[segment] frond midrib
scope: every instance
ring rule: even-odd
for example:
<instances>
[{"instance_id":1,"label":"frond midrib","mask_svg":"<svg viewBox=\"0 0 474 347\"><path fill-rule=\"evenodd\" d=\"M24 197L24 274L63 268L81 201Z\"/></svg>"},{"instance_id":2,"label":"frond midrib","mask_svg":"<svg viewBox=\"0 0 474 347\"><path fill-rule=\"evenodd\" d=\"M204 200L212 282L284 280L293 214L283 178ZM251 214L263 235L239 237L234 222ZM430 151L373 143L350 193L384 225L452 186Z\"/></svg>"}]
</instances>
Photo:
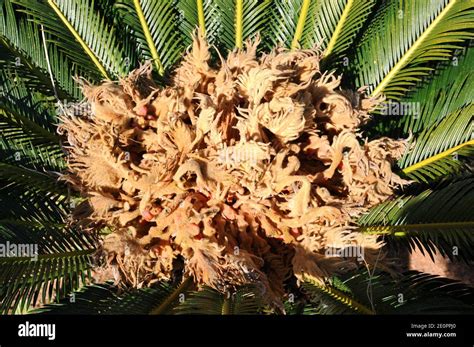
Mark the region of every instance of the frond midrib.
<instances>
[{"instance_id":1,"label":"frond midrib","mask_svg":"<svg viewBox=\"0 0 474 347\"><path fill-rule=\"evenodd\" d=\"M361 303L350 297L341 291L333 287L328 285L324 285L320 284L315 281L307 279L307 282L316 287L339 302L354 310L364 314L370 315L374 315L376 313L372 310Z\"/></svg>"},{"instance_id":2,"label":"frond midrib","mask_svg":"<svg viewBox=\"0 0 474 347\"><path fill-rule=\"evenodd\" d=\"M335 46L340 34L349 15L351 9L354 2L354 0L348 0L336 27L329 42L324 54L325 57L329 56L332 52L332 51Z\"/></svg>"},{"instance_id":3,"label":"frond midrib","mask_svg":"<svg viewBox=\"0 0 474 347\"><path fill-rule=\"evenodd\" d=\"M416 232L420 230L424 231L431 230L453 229L472 228L474 227L474 221L465 221L461 222L441 222L427 223L409 224L391 225L369 226L360 227L359 230L364 233L369 234L375 234L379 235L386 234L391 234L397 236L404 236L404 234L412 232Z\"/></svg>"},{"instance_id":4,"label":"frond midrib","mask_svg":"<svg viewBox=\"0 0 474 347\"><path fill-rule=\"evenodd\" d=\"M383 90L397 74L400 70L408 64L411 58L416 52L417 49L426 38L446 15L449 11L454 5L458 0L453 0L446 5L446 6L434 20L430 24L426 29L417 39L414 43L403 55L398 61L390 70L376 87L371 94L373 96L380 94Z\"/></svg>"},{"instance_id":5,"label":"frond midrib","mask_svg":"<svg viewBox=\"0 0 474 347\"><path fill-rule=\"evenodd\" d=\"M54 0L48 0L47 2L54 11L58 16L63 23L83 48L86 53L91 59L97 68L104 77L106 79L110 79L110 78L104 66L100 62L97 57L70 22L62 12L60 8L57 5Z\"/></svg>"},{"instance_id":6,"label":"frond midrib","mask_svg":"<svg viewBox=\"0 0 474 347\"><path fill-rule=\"evenodd\" d=\"M192 283L192 279L189 277L185 279L184 279L180 285L174 289L166 299L157 307L152 309L149 314L152 315L159 315L164 313L168 311L173 303L174 302L178 299L179 295L187 290Z\"/></svg>"},{"instance_id":7,"label":"frond midrib","mask_svg":"<svg viewBox=\"0 0 474 347\"><path fill-rule=\"evenodd\" d=\"M471 140L466 142L449 149L421 161L408 167L403 169L402 171L406 174L410 173L419 169L425 166L432 164L437 161L447 157L451 155L457 151L465 147L469 146L474 145L474 140Z\"/></svg>"}]
</instances>

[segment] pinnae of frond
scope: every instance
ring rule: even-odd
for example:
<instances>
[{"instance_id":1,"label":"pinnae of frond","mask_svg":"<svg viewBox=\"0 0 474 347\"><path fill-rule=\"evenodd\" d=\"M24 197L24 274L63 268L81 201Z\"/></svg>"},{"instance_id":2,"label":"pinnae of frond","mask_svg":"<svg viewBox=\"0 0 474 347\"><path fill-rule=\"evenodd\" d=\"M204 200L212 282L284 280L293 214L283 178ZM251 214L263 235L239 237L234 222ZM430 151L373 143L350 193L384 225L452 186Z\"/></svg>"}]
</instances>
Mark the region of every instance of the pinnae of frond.
<instances>
[{"instance_id":1,"label":"pinnae of frond","mask_svg":"<svg viewBox=\"0 0 474 347\"><path fill-rule=\"evenodd\" d=\"M162 75L164 74L164 69L158 55L157 50L152 37L142 9L141 7L140 0L134 0L134 6L138 16L141 25L148 45L154 62L159 74Z\"/></svg>"},{"instance_id":2,"label":"pinnae of frond","mask_svg":"<svg viewBox=\"0 0 474 347\"><path fill-rule=\"evenodd\" d=\"M297 48L298 48L299 42L303 33L304 28L311 0L304 0L301 9L297 25L293 39L291 45L291 49L293 50Z\"/></svg>"},{"instance_id":3,"label":"pinnae of frond","mask_svg":"<svg viewBox=\"0 0 474 347\"><path fill-rule=\"evenodd\" d=\"M238 48L242 48L243 38L243 0L237 0L236 3L235 25L236 30L235 33L235 46Z\"/></svg>"},{"instance_id":4,"label":"pinnae of frond","mask_svg":"<svg viewBox=\"0 0 474 347\"><path fill-rule=\"evenodd\" d=\"M342 29L346 22L351 10L354 3L354 0L348 0L340 19L329 42L325 52L323 56L329 56L332 51L333 50L338 38L341 33Z\"/></svg>"},{"instance_id":5,"label":"pinnae of frond","mask_svg":"<svg viewBox=\"0 0 474 347\"><path fill-rule=\"evenodd\" d=\"M404 66L409 63L411 58L415 54L417 49L425 40L434 29L441 21L455 4L458 0L452 0L440 13L439 15L427 28L419 37L415 42L405 53L397 63L372 92L372 96L375 96L383 91L383 90Z\"/></svg>"},{"instance_id":6,"label":"pinnae of frond","mask_svg":"<svg viewBox=\"0 0 474 347\"><path fill-rule=\"evenodd\" d=\"M63 113L66 113L65 109L60 99L59 99L54 79L52 72L49 56L47 46L46 40L44 32L44 28L42 24L41 26L41 32L43 44L48 71L52 85L54 94L58 102L58 104L61 109Z\"/></svg>"},{"instance_id":7,"label":"pinnae of frond","mask_svg":"<svg viewBox=\"0 0 474 347\"><path fill-rule=\"evenodd\" d=\"M187 277L189 278L184 279L180 285L157 307L153 309L150 313L150 315L157 315L165 313L173 303L174 301L178 299L179 295L180 294L186 291L193 282L192 281L191 277Z\"/></svg>"},{"instance_id":8,"label":"pinnae of frond","mask_svg":"<svg viewBox=\"0 0 474 347\"><path fill-rule=\"evenodd\" d=\"M311 281L312 284L316 286L322 291L329 295L338 301L349 307L350 307L363 314L374 315L375 313L374 311L362 304L356 301L341 291L335 288L330 286L322 285L314 281Z\"/></svg>"},{"instance_id":9,"label":"pinnae of frond","mask_svg":"<svg viewBox=\"0 0 474 347\"><path fill-rule=\"evenodd\" d=\"M200 30L202 35L205 36L206 29L205 28L205 21L203 4L203 0L196 0L197 6L198 21L199 25L199 30Z\"/></svg>"},{"instance_id":10,"label":"pinnae of frond","mask_svg":"<svg viewBox=\"0 0 474 347\"><path fill-rule=\"evenodd\" d=\"M226 296L224 299L221 311L222 316L223 315L229 315L230 313L230 303L231 299Z\"/></svg>"},{"instance_id":11,"label":"pinnae of frond","mask_svg":"<svg viewBox=\"0 0 474 347\"><path fill-rule=\"evenodd\" d=\"M467 221L469 222L455 222L433 223L426 223L414 224L386 226L371 226L358 229L365 234L384 235L388 234L393 236L402 237L406 236L408 231L413 230L417 231L420 230L445 229L474 227L474 222Z\"/></svg>"},{"instance_id":12,"label":"pinnae of frond","mask_svg":"<svg viewBox=\"0 0 474 347\"><path fill-rule=\"evenodd\" d=\"M73 35L89 56L93 62L97 67L101 73L106 79L110 79L103 65L99 61L98 59L76 30L71 24L64 14L62 13L60 9L53 0L48 0L48 3L62 21Z\"/></svg>"},{"instance_id":13,"label":"pinnae of frond","mask_svg":"<svg viewBox=\"0 0 474 347\"><path fill-rule=\"evenodd\" d=\"M436 161L444 158L454 153L462 148L467 146L474 145L474 140L471 140L454 147L428 158L408 167L402 170L405 174L415 171L423 167L431 164Z\"/></svg>"}]
</instances>

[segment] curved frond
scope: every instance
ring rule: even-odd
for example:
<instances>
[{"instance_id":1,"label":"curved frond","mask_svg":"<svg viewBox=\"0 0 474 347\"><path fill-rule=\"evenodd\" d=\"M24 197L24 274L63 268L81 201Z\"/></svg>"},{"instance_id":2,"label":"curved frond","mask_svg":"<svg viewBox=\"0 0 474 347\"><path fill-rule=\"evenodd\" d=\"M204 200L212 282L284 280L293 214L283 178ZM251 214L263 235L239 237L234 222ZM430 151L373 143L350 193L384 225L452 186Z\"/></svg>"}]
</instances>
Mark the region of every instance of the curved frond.
<instances>
[{"instance_id":1,"label":"curved frond","mask_svg":"<svg viewBox=\"0 0 474 347\"><path fill-rule=\"evenodd\" d=\"M128 1L121 1L116 4L124 22L132 29L131 34L136 40L140 54L143 59L153 59L155 65L159 74L163 74L165 70L175 63L180 58L184 48L180 31L178 25L179 19L177 10L172 1L166 1L134 0L133 4Z\"/></svg>"},{"instance_id":2,"label":"curved frond","mask_svg":"<svg viewBox=\"0 0 474 347\"><path fill-rule=\"evenodd\" d=\"M351 41L355 36L366 20L376 2L375 0L347 0L345 3L344 8L333 31L325 51L325 56L329 59L337 56L341 54L341 52L348 48L351 43Z\"/></svg>"},{"instance_id":3,"label":"curved frond","mask_svg":"<svg viewBox=\"0 0 474 347\"><path fill-rule=\"evenodd\" d=\"M303 7L303 0L288 1L282 0L273 0L269 9L269 21L264 33L264 43L267 49L270 49L278 45L289 47L294 40L294 37L299 19L301 16L301 11Z\"/></svg>"},{"instance_id":4,"label":"curved frond","mask_svg":"<svg viewBox=\"0 0 474 347\"><path fill-rule=\"evenodd\" d=\"M345 52L351 45L376 4L376 0L327 0L323 1L311 1L310 13L306 22L304 32L302 38L302 47L307 48L312 47L317 44L321 44L321 49L324 50L324 56L323 65L333 67L343 62L341 60Z\"/></svg>"},{"instance_id":5,"label":"curved frond","mask_svg":"<svg viewBox=\"0 0 474 347\"><path fill-rule=\"evenodd\" d=\"M46 32L51 36L50 41L55 45L86 72L87 77L94 77L111 78L123 75L130 70L129 58L130 50L124 50L128 43L124 42L124 38L118 34L117 28L106 21L104 15L97 10L94 5L94 0L82 0L60 1L51 0L34 2L22 0L14 0L20 7L21 11L28 14L34 22L44 26ZM86 54L76 54L82 51Z\"/></svg>"},{"instance_id":6,"label":"curved frond","mask_svg":"<svg viewBox=\"0 0 474 347\"><path fill-rule=\"evenodd\" d=\"M184 34L183 37L185 47L191 46L192 41L192 35L196 28L200 29L210 44L214 44L219 37L219 15L216 3L212 0L184 0L178 2L177 6L181 13L183 19L180 24L181 32Z\"/></svg>"},{"instance_id":7,"label":"curved frond","mask_svg":"<svg viewBox=\"0 0 474 347\"><path fill-rule=\"evenodd\" d=\"M2 70L7 70L10 75L14 74L18 78L22 78L28 86L37 90L46 95L54 96L54 87L55 87L58 97L62 100L69 98L77 98L81 96L80 92L71 76L77 71L77 67L73 66L65 55L61 52L50 47L48 50L49 64L54 74L55 82L55 86L52 85L51 79L48 72L48 65L38 25L28 20L14 11L12 4L9 0L4 0L0 9L0 60L2 63Z\"/></svg>"},{"instance_id":8,"label":"curved frond","mask_svg":"<svg viewBox=\"0 0 474 347\"><path fill-rule=\"evenodd\" d=\"M149 288L129 289L122 290L111 283L107 282L102 284L94 284L83 287L80 291L74 293L72 297L61 301L57 304L48 305L36 311L36 313L55 314L123 314L149 314L153 307L159 306L169 298L173 294L175 287L167 282L160 282Z\"/></svg>"},{"instance_id":9,"label":"curved frond","mask_svg":"<svg viewBox=\"0 0 474 347\"><path fill-rule=\"evenodd\" d=\"M2 219L0 223L0 238L2 246L9 254L0 258L0 294L1 300L0 313L26 312L30 307L40 303L45 303L63 298L72 290L82 285L90 275L91 261L90 255L95 251L95 241L92 237L72 229L65 228L64 225L45 222L40 223L24 222Z\"/></svg>"},{"instance_id":10,"label":"curved frond","mask_svg":"<svg viewBox=\"0 0 474 347\"><path fill-rule=\"evenodd\" d=\"M216 4L218 9L220 25L219 40L227 51L236 48L242 48L242 45L245 40L254 36L263 28L269 19L268 13L270 2L269 0L260 1L256 0L241 1L225 0L216 0Z\"/></svg>"},{"instance_id":11,"label":"curved frond","mask_svg":"<svg viewBox=\"0 0 474 347\"><path fill-rule=\"evenodd\" d=\"M191 278L189 277L182 280L181 284L173 289L166 298L166 299L161 302L150 311L150 314L156 315L161 314L166 314L170 312L177 304L181 302L181 296L190 288L193 283Z\"/></svg>"},{"instance_id":12,"label":"curved frond","mask_svg":"<svg viewBox=\"0 0 474 347\"><path fill-rule=\"evenodd\" d=\"M302 282L302 288L309 296L311 301L317 305L316 307L311 306L305 310L307 314L365 314L372 315L376 313L370 307L357 301L350 291L343 291L339 289L334 285L325 285L314 282Z\"/></svg>"},{"instance_id":13,"label":"curved frond","mask_svg":"<svg viewBox=\"0 0 474 347\"><path fill-rule=\"evenodd\" d=\"M68 198L66 186L62 183L57 182L57 178L42 172L3 163L0 163L0 218L11 218L25 220L41 220L60 221L64 218L67 208Z\"/></svg>"},{"instance_id":14,"label":"curved frond","mask_svg":"<svg viewBox=\"0 0 474 347\"><path fill-rule=\"evenodd\" d=\"M343 314L398 314L403 313L407 314L460 313L469 313L474 311L474 290L458 282L436 276L413 271L402 274L399 278L393 278L384 272L369 273L364 269L334 278L325 285L317 285L307 282L303 284L304 291L309 295L311 306L307 307L306 312L310 314L332 314L336 313Z\"/></svg>"},{"instance_id":15,"label":"curved frond","mask_svg":"<svg viewBox=\"0 0 474 347\"><path fill-rule=\"evenodd\" d=\"M262 301L256 293L256 288L249 286L242 286L233 293L228 295L223 294L211 288L206 287L199 291L191 293L187 299L180 305L175 308L176 314L200 314L223 315L236 314L240 315L249 314L257 314L262 307Z\"/></svg>"},{"instance_id":16,"label":"curved frond","mask_svg":"<svg viewBox=\"0 0 474 347\"><path fill-rule=\"evenodd\" d=\"M467 158L471 158L474 153L474 103L463 108L453 112L446 118L442 119L423 131L415 140L414 144L399 162L399 166L402 168L404 173L413 179L426 182L450 175L459 171L464 166L463 159Z\"/></svg>"},{"instance_id":17,"label":"curved frond","mask_svg":"<svg viewBox=\"0 0 474 347\"><path fill-rule=\"evenodd\" d=\"M363 36L362 41L356 49L355 61L350 63L350 70L356 70L356 86L369 86L369 91L374 95L382 93L391 99L396 99L402 96L432 69L428 64L440 60L446 60L450 58L454 49L459 48L459 44L465 40L473 38L474 18L474 4L470 1L457 0L413 1L407 0L397 1L391 0L381 8Z\"/></svg>"},{"instance_id":18,"label":"curved frond","mask_svg":"<svg viewBox=\"0 0 474 347\"><path fill-rule=\"evenodd\" d=\"M451 61L438 64L435 75L420 84L414 92L397 102L387 103L383 109L382 115L377 114L374 118L374 133L378 134L382 133L392 137L399 136L407 137L411 134L417 135L422 131L453 112L465 106L474 100L474 89L470 87L474 82L474 72L472 68L474 64L474 49L465 49L454 57Z\"/></svg>"},{"instance_id":19,"label":"curved frond","mask_svg":"<svg viewBox=\"0 0 474 347\"><path fill-rule=\"evenodd\" d=\"M391 201L385 202L373 208L370 212L359 219L359 223L361 232L378 234L388 236L388 241L403 246L407 246L411 250L418 248L422 252L426 251L431 257L437 252L452 259L461 259L465 260L474 259L474 213L471 207L474 203L474 178L470 177L458 181L439 189L429 189L416 196L401 196Z\"/></svg>"},{"instance_id":20,"label":"curved frond","mask_svg":"<svg viewBox=\"0 0 474 347\"><path fill-rule=\"evenodd\" d=\"M48 3L63 23L93 62L104 77L108 79L110 73L114 76L120 76L125 74L127 69L124 65L125 56L115 34L115 28L107 26L100 14L94 11L93 2L88 0L62 1L48 0Z\"/></svg>"}]
</instances>

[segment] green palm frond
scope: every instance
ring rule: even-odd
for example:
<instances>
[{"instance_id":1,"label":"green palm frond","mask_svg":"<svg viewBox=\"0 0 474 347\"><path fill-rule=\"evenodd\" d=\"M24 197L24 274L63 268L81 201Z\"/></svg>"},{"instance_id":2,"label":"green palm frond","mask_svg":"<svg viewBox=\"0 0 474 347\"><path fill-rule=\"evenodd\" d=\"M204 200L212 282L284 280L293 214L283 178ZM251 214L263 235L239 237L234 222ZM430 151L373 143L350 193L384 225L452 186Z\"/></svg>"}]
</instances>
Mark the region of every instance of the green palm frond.
<instances>
[{"instance_id":1,"label":"green palm frond","mask_svg":"<svg viewBox=\"0 0 474 347\"><path fill-rule=\"evenodd\" d=\"M93 0L81 0L59 1L50 0L34 2L23 0L14 1L21 7L21 11L26 13L37 23L43 25L46 31L52 35L52 41L75 62L79 64L89 75L110 78L125 75L130 69L129 62L124 48L123 37L118 38L117 27L109 25L105 20L102 14L95 9ZM76 54L82 51L86 54Z\"/></svg>"},{"instance_id":2,"label":"green palm frond","mask_svg":"<svg viewBox=\"0 0 474 347\"><path fill-rule=\"evenodd\" d=\"M71 65L66 56L61 52L54 49L47 45L48 51L49 65L45 52L44 43L41 39L41 35L39 26L18 15L14 10L10 0L6 0L2 2L0 21L0 60L2 63L2 69L8 70L10 74L22 79L27 83L28 87L38 90L47 95L54 95L56 90L57 96L62 100L68 98L79 98L80 92L72 78L73 74L78 72L77 68ZM49 68L53 71L55 85L53 86L49 72Z\"/></svg>"},{"instance_id":3,"label":"green palm frond","mask_svg":"<svg viewBox=\"0 0 474 347\"><path fill-rule=\"evenodd\" d=\"M244 41L254 36L263 29L269 19L268 14L270 2L269 0L260 1L254 0L245 1L241 0L216 0L215 3L218 9L220 26L219 31L219 39L225 50L232 50L236 47L241 49Z\"/></svg>"},{"instance_id":4,"label":"green palm frond","mask_svg":"<svg viewBox=\"0 0 474 347\"><path fill-rule=\"evenodd\" d=\"M471 207L474 203L474 178L468 177L437 189L428 189L415 196L401 196L391 201L385 202L373 208L370 212L359 219L360 231L370 233L387 236L389 242L393 242L397 245L407 247L412 250L418 247L422 252L426 251L433 259L433 254L439 251L442 255L454 259L470 260L474 258L474 213Z\"/></svg>"},{"instance_id":5,"label":"green palm frond","mask_svg":"<svg viewBox=\"0 0 474 347\"><path fill-rule=\"evenodd\" d=\"M301 47L306 48L319 44L324 53L325 58L323 62L324 66L341 64L341 59L344 53L349 47L361 28L376 4L376 0L344 0L332 1L329 0L325 1L311 1L308 15L301 38Z\"/></svg>"},{"instance_id":6,"label":"green palm frond","mask_svg":"<svg viewBox=\"0 0 474 347\"><path fill-rule=\"evenodd\" d=\"M374 0L348 0L344 2L344 7L338 18L337 24L331 34L329 41L325 47L325 55L328 60L338 57L348 48L368 17L377 1Z\"/></svg>"},{"instance_id":7,"label":"green palm frond","mask_svg":"<svg viewBox=\"0 0 474 347\"><path fill-rule=\"evenodd\" d=\"M289 47L294 40L295 42L295 35L299 18L301 17L301 11L304 5L303 0L288 1L282 0L274 0L270 7L269 21L264 34L264 43L267 49L270 49L278 45ZM300 39L296 37L296 42L300 42Z\"/></svg>"},{"instance_id":8,"label":"green palm frond","mask_svg":"<svg viewBox=\"0 0 474 347\"><path fill-rule=\"evenodd\" d=\"M47 3L45 0L38 1L18 0L10 0L16 7L15 15L18 16L24 15L30 21L34 23L45 33L47 46L53 54L49 59L54 60L54 55L59 54L64 55L70 62L71 70L65 78L71 78L75 75L84 76L91 80L100 80L101 76L100 72L87 54L78 54L78 52L83 52L83 48L73 35L58 18L56 14ZM52 64L54 78L58 79L59 74L54 70L54 64ZM77 89L79 89L73 80L73 86Z\"/></svg>"},{"instance_id":9,"label":"green palm frond","mask_svg":"<svg viewBox=\"0 0 474 347\"><path fill-rule=\"evenodd\" d=\"M432 69L429 64L436 61L449 59L454 49L460 47L460 43L465 40L473 38L474 18L474 5L471 1L455 0L423 0L419 1L401 0L391 0L382 6L366 31L356 49L355 60L349 64L348 70L356 71L355 80L357 86L368 85L372 95L382 93L391 99L396 99L402 96Z\"/></svg>"},{"instance_id":10,"label":"green palm frond","mask_svg":"<svg viewBox=\"0 0 474 347\"><path fill-rule=\"evenodd\" d=\"M20 145L29 142L36 146L45 146L52 151L59 149L59 137L51 131L51 124L44 124L53 119L45 109L41 110L41 105L35 104L31 97L27 95L21 98L17 98L6 91L0 99L0 129L2 129L2 137L8 140L16 143Z\"/></svg>"},{"instance_id":11,"label":"green palm frond","mask_svg":"<svg viewBox=\"0 0 474 347\"><path fill-rule=\"evenodd\" d=\"M45 221L39 223L0 219L0 240L7 253L13 245L18 248L28 246L31 254L26 255L15 253L0 257L0 296L1 300L0 313L17 312L24 312L30 307L38 303L45 303L65 297L69 292L83 284L90 275L91 261L91 256L95 251L95 239L91 236L72 229L66 228L62 225Z\"/></svg>"},{"instance_id":12,"label":"green palm frond","mask_svg":"<svg viewBox=\"0 0 474 347\"><path fill-rule=\"evenodd\" d=\"M46 125L46 129L40 124L50 119L49 114L46 110L41 110L41 105L35 104L30 96L25 96L20 99L14 97L5 93L3 97L0 97L0 150L4 150L11 153L2 157L1 161L13 164L24 165L26 161L33 165L27 165L30 167L47 167L59 170L65 166L62 159L63 155L60 145L59 137L49 130L50 124Z\"/></svg>"},{"instance_id":13,"label":"green palm frond","mask_svg":"<svg viewBox=\"0 0 474 347\"><path fill-rule=\"evenodd\" d=\"M24 220L42 220L59 221L63 220L66 214L69 199L67 189L64 183L58 182L57 178L51 174L7 164L0 162L0 218L12 218Z\"/></svg>"},{"instance_id":14,"label":"green palm frond","mask_svg":"<svg viewBox=\"0 0 474 347\"><path fill-rule=\"evenodd\" d=\"M358 301L352 294L350 291L342 291L334 285L327 285L309 282L304 282L302 285L302 290L307 293L313 305L306 305L304 313L307 314L364 314L373 315L375 313L371 307Z\"/></svg>"},{"instance_id":15,"label":"green palm frond","mask_svg":"<svg viewBox=\"0 0 474 347\"><path fill-rule=\"evenodd\" d=\"M361 0L313 1L306 0L292 1L277 1L271 3L271 19L266 30L267 43L270 48L278 44L282 44L294 48L300 47L305 48L310 48L318 45L325 53L326 58L323 63L327 65L335 65L336 60L342 57L343 52L347 50L368 17L377 0L365 1Z\"/></svg>"},{"instance_id":16,"label":"green palm frond","mask_svg":"<svg viewBox=\"0 0 474 347\"><path fill-rule=\"evenodd\" d=\"M125 58L122 48L115 35L115 28L107 26L100 14L94 11L93 2L87 0L67 1L69 2L48 0L48 4L75 38L80 44L85 52L91 59L105 78L109 78L109 74L113 76L122 76L128 71L124 64Z\"/></svg>"},{"instance_id":17,"label":"green palm frond","mask_svg":"<svg viewBox=\"0 0 474 347\"><path fill-rule=\"evenodd\" d=\"M415 140L414 144L400 160L399 165L407 176L414 180L426 182L448 176L460 171L464 166L463 161L467 158L472 158L474 151L474 103L450 113L446 118L442 119L423 131Z\"/></svg>"},{"instance_id":18,"label":"green palm frond","mask_svg":"<svg viewBox=\"0 0 474 347\"><path fill-rule=\"evenodd\" d=\"M240 315L251 314L257 314L263 306L261 299L257 293L257 288L250 286L244 286L239 288L233 293L223 294L211 288L206 287L199 291L191 293L182 304L176 307L175 310L177 314L202 314L225 315L236 314Z\"/></svg>"},{"instance_id":19,"label":"green palm frond","mask_svg":"<svg viewBox=\"0 0 474 347\"><path fill-rule=\"evenodd\" d=\"M436 74L420 84L419 88L397 103L392 103L392 106L398 106L398 112L385 112L384 116L376 115L373 130L376 135L385 134L393 137L398 136L408 137L411 134L417 135L426 128L453 112L470 103L474 98L474 89L469 87L474 83L474 71L471 69L474 64L474 49L465 49L455 56L452 61L446 62L441 62L436 68Z\"/></svg>"},{"instance_id":20,"label":"green palm frond","mask_svg":"<svg viewBox=\"0 0 474 347\"><path fill-rule=\"evenodd\" d=\"M94 284L83 287L80 291L74 293L70 297L63 300L56 304L47 305L36 312L38 313L55 314L150 314L154 307L158 307L170 298L176 290L176 287L166 282L160 282L149 288L133 289L128 289L122 290L108 282L103 284ZM173 305L178 305L180 301L174 300Z\"/></svg>"},{"instance_id":21,"label":"green palm frond","mask_svg":"<svg viewBox=\"0 0 474 347\"><path fill-rule=\"evenodd\" d=\"M187 47L192 43L192 36L195 29L199 27L205 35L206 38L210 44L214 44L218 38L219 30L219 12L216 3L212 0L185 0L183 1L179 1L177 5L182 15L182 20L180 24L181 30L183 34L184 45Z\"/></svg>"},{"instance_id":22,"label":"green palm frond","mask_svg":"<svg viewBox=\"0 0 474 347\"><path fill-rule=\"evenodd\" d=\"M365 270L359 270L352 273L333 278L324 285L307 282L303 283L302 287L309 297L311 305L306 305L306 314L399 314L409 312L422 314L445 313L472 313L474 309L474 290L458 282L436 276L413 271L404 274L398 278L393 278L389 275L382 272L370 274Z\"/></svg>"},{"instance_id":23,"label":"green palm frond","mask_svg":"<svg viewBox=\"0 0 474 347\"><path fill-rule=\"evenodd\" d=\"M150 314L157 315L162 314L166 314L170 313L177 304L181 302L184 297L184 293L190 289L193 284L192 280L190 277L183 279L180 285L173 288L173 289L165 299L160 302L160 304L155 306L150 312Z\"/></svg>"},{"instance_id":24,"label":"green palm frond","mask_svg":"<svg viewBox=\"0 0 474 347\"><path fill-rule=\"evenodd\" d=\"M142 60L152 59L159 74L163 74L165 70L175 63L181 56L184 47L178 25L178 13L173 1L168 1L134 0L133 3L130 1L121 1L116 4L123 21L131 28L131 34L138 46L139 53Z\"/></svg>"}]
</instances>

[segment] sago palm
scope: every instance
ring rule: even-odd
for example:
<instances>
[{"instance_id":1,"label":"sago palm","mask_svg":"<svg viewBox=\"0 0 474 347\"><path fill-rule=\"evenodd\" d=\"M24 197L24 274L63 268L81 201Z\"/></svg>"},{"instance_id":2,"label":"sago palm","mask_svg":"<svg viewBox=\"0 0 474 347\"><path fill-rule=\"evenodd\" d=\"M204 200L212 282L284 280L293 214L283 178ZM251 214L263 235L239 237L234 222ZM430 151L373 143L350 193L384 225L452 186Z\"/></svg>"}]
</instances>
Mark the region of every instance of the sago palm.
<instances>
[{"instance_id":1,"label":"sago palm","mask_svg":"<svg viewBox=\"0 0 474 347\"><path fill-rule=\"evenodd\" d=\"M140 314L242 314L275 313L300 314L464 313L473 311L473 290L461 282L420 272L400 272L393 250L420 250L432 257L438 253L454 262L472 264L474 257L473 95L474 37L474 0L103 0L2 0L0 23L0 153L0 295L3 314L31 312Z\"/></svg>"}]
</instances>

